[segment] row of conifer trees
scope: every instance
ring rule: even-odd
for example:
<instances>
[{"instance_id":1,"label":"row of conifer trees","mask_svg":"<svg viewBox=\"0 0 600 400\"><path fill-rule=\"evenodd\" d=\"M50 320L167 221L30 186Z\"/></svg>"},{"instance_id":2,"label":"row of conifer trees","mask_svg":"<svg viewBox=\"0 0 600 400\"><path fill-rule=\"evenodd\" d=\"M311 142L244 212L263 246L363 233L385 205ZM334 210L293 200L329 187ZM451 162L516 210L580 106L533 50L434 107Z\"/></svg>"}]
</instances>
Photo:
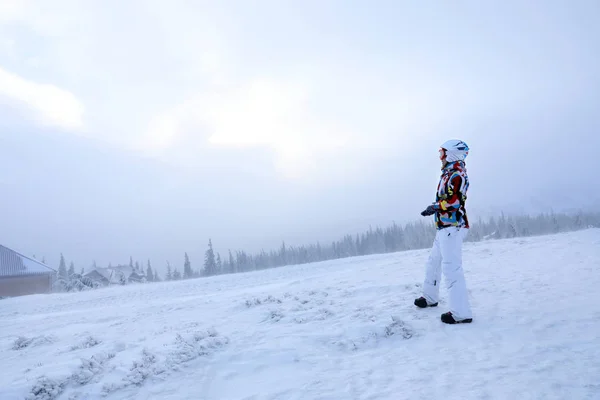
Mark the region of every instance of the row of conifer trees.
<instances>
[{"instance_id":1,"label":"row of conifer trees","mask_svg":"<svg viewBox=\"0 0 600 400\"><path fill-rule=\"evenodd\" d=\"M419 221L402 225L393 223L386 227L370 227L367 231L352 235L348 234L329 244L315 243L297 246L289 246L285 242L277 249L250 254L242 250L228 251L225 257L214 251L212 240L209 241L200 267L194 268L188 254L184 252L182 265L172 265L168 261L162 276L148 259L145 266L131 257L128 264L144 282L152 282L177 280L251 271L296 264L301 264L350 257L427 248L431 245L436 232L431 222ZM473 241L533 236L584 229L590 227L600 227L600 212L555 213L551 212L535 215L507 216L503 214L497 217L491 217L486 220L480 219L471 222L470 232L466 240ZM62 253L58 269L58 278L65 291L65 286L77 288L82 286L81 279L86 275L84 270L77 271L72 261L68 268ZM95 261L92 265L92 270L97 267Z\"/></svg>"}]
</instances>

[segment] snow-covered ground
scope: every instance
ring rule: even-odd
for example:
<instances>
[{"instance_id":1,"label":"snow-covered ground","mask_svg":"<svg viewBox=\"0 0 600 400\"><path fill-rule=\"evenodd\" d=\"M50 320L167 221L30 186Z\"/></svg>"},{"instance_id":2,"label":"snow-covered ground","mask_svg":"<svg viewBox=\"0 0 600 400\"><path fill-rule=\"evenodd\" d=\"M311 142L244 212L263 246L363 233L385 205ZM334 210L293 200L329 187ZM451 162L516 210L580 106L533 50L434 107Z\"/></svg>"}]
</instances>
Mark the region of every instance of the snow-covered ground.
<instances>
[{"instance_id":1,"label":"snow-covered ground","mask_svg":"<svg viewBox=\"0 0 600 400\"><path fill-rule=\"evenodd\" d=\"M81 293L30 296L0 300L0 399L248 399L545 399L600 399L600 229L542 237L470 243L465 246L464 262L474 313L473 324L443 325L438 316L446 310L446 292L443 287L440 307L423 310L413 307L413 299L419 296L427 250L356 258L205 279L121 287Z\"/></svg>"}]
</instances>

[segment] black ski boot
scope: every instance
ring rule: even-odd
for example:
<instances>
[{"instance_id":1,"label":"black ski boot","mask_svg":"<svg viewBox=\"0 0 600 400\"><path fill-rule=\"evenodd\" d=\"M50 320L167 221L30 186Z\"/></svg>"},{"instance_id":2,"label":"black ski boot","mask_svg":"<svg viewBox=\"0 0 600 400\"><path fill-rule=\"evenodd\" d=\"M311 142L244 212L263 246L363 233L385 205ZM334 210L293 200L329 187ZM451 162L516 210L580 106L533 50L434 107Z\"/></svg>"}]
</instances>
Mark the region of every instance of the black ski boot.
<instances>
[{"instance_id":1,"label":"black ski boot","mask_svg":"<svg viewBox=\"0 0 600 400\"><path fill-rule=\"evenodd\" d=\"M461 320L455 320L451 312L447 312L441 315L441 321L447 324L472 323L472 318L469 318Z\"/></svg>"},{"instance_id":2,"label":"black ski boot","mask_svg":"<svg viewBox=\"0 0 600 400\"><path fill-rule=\"evenodd\" d=\"M420 297L416 299L415 298L414 304L419 307L422 308L432 307L436 307L438 304L437 302L432 304L428 304L428 303L424 297Z\"/></svg>"}]
</instances>

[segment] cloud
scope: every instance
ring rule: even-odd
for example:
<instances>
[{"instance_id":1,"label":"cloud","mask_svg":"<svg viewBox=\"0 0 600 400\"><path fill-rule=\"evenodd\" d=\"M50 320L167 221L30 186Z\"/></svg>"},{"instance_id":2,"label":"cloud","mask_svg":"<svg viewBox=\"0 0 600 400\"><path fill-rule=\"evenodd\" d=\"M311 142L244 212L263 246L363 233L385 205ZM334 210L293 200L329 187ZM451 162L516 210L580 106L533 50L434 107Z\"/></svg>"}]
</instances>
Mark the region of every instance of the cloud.
<instances>
[{"instance_id":1,"label":"cloud","mask_svg":"<svg viewBox=\"0 0 600 400\"><path fill-rule=\"evenodd\" d=\"M84 107L74 94L66 90L50 84L32 82L12 73L0 68L0 94L24 104L25 104L35 111L40 122L48 126L52 126L62 128L69 130L77 130L83 128L83 119Z\"/></svg>"},{"instance_id":2,"label":"cloud","mask_svg":"<svg viewBox=\"0 0 600 400\"><path fill-rule=\"evenodd\" d=\"M26 0L3 0L0 4L0 22L5 21L10 21L22 18L26 10Z\"/></svg>"},{"instance_id":3,"label":"cloud","mask_svg":"<svg viewBox=\"0 0 600 400\"><path fill-rule=\"evenodd\" d=\"M481 116L508 114L538 103L540 98L556 101L550 89L557 81L567 88L577 87L563 78L553 81L540 67L539 54L527 51L531 46L518 47L519 58L509 57L488 44L494 25L473 36L460 20L445 18L446 10L438 10L439 23L418 23L425 8L402 7L405 21L417 24L398 24L393 12L378 16L369 35L355 23L374 23L362 9L345 8L342 18L335 7L307 4L297 8L234 4L230 3L137 1L125 3L110 0L84 5L74 0L57 0L51 4L40 0L7 0L0 3L0 29L1 36L0 47L31 58L29 62L60 87L75 87L85 104L86 135L121 147L132 148L157 157L198 166L210 157L198 157L199 152L218 149L218 157L228 151L233 160L239 153L269 155L277 171L288 177L346 174L373 168L374 162L393 153L407 163L417 155L416 145L435 146L449 135L468 136L463 122ZM83 125L83 105L73 95L56 87L47 87L10 75L24 90L11 90L9 96L33 107L44 122L77 129ZM391 23L399 37L409 38L415 28L424 35L414 39L388 42L377 27ZM35 76L17 69L27 63L17 59L9 68L24 76ZM454 31L457 24L463 31L456 32L459 45L443 32Z\"/></svg>"},{"instance_id":4,"label":"cloud","mask_svg":"<svg viewBox=\"0 0 600 400\"><path fill-rule=\"evenodd\" d=\"M156 154L169 151L193 142L206 146L243 149L259 148L271 150L274 155L274 162L279 172L288 177L301 177L316 169L318 157L345 149L349 145L348 138L351 134L350 129L338 123L333 123L311 111L309 106L310 96L310 87L303 83L273 79L254 79L242 84L217 87L210 91L201 93L158 115L151 122L147 132L138 145L138 149Z\"/></svg>"},{"instance_id":5,"label":"cloud","mask_svg":"<svg viewBox=\"0 0 600 400\"><path fill-rule=\"evenodd\" d=\"M393 142L406 139L435 122L429 110L441 89L435 88L423 96L424 81L410 71L381 69L381 60L357 56L342 46L334 51L318 46L307 51L291 51L293 46L279 44L276 56L262 35L271 33L259 29L266 12L248 19L224 4L141 2L121 7L115 15L105 1L85 8L70 0L60 0L61 6L48 7L38 0L29 0L37 7L26 7L14 0L4 19L20 24L39 35L41 50L14 31L16 47L31 45L32 62L40 62L52 80L68 87L77 87L86 105L86 135L122 147L132 148L153 156L198 167L208 157L197 157L200 151L218 149L230 152L232 159L241 153L268 155L276 171L287 178L302 178L328 175L331 179L357 171L369 163L366 159L380 156L394 147ZM78 126L77 111L48 112L47 101L29 101L47 121L49 115L67 122L62 125ZM288 33L304 38L304 29L292 26ZM55 106L69 102L50 101ZM430 78L426 78L426 85L431 88Z\"/></svg>"}]
</instances>

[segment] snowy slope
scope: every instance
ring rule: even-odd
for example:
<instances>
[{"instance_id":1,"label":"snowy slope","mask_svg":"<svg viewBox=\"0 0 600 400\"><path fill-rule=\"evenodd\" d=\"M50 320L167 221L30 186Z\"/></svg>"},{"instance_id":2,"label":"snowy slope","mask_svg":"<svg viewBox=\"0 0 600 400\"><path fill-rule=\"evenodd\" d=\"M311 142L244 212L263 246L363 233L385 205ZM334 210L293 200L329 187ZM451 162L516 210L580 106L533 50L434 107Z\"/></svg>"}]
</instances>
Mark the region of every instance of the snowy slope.
<instances>
[{"instance_id":1,"label":"snowy slope","mask_svg":"<svg viewBox=\"0 0 600 400\"><path fill-rule=\"evenodd\" d=\"M357 258L197 280L131 286L71 294L40 295L0 300L0 399L290 399L600 399L600 229L551 236L466 244L464 261L475 317L473 325L443 325L438 318L445 309L446 291L438 308L418 310L411 303L419 294L427 250Z\"/></svg>"}]
</instances>

